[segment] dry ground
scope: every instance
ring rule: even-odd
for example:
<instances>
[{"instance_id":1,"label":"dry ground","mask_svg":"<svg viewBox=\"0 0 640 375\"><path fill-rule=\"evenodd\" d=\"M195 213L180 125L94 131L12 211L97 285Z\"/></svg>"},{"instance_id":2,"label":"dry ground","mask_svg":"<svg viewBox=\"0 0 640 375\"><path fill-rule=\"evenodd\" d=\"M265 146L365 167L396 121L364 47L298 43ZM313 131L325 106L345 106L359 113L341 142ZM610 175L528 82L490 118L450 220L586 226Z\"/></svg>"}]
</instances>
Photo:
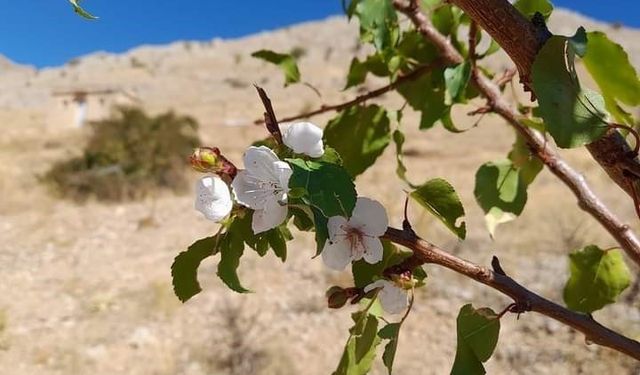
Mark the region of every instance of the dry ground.
<instances>
[{"instance_id":1,"label":"dry ground","mask_svg":"<svg viewBox=\"0 0 640 375\"><path fill-rule=\"evenodd\" d=\"M244 148L264 133L260 127L242 126L260 114L259 103L249 83L258 81L268 89L280 115L291 114L314 105L353 96L353 92L339 92L351 53L357 49L355 28L339 18L231 42L179 43L166 47L144 47L119 56L103 54L83 58L64 67L39 71L13 67L0 74L0 234L0 375L159 374L211 375L216 374L328 374L336 366L347 333L349 309L330 311L325 308L324 291L331 284L348 285L348 275L327 271L318 259L312 260L312 239L302 234L289 247L290 261L284 265L270 255L262 259L247 251L240 269L242 280L256 293L240 296L226 290L215 276L215 263L207 260L199 273L205 291L183 306L171 293L169 268L174 256L194 240L211 234L216 228L193 211L191 197L165 195L143 202L110 206L93 202L81 206L51 198L37 179L52 163L79 151L85 135L46 123L47 94L55 87L100 83L117 84L135 89L151 111L173 108L199 117L202 136L209 144L221 146L232 159L239 161ZM437 128L424 134L414 129L418 117L410 114L403 121L408 136L406 161L411 179L418 182L435 177L447 178L456 187L467 208L468 240L459 244L439 223L413 206L412 217L419 234L472 261L488 265L492 255L498 255L508 273L537 292L559 302L567 273L567 251L591 242L606 248L614 244L592 219L580 213L570 192L545 170L530 189L528 205L520 219L499 228L495 242L489 238L473 196L473 176L481 163L506 156L514 136L499 118L488 116L477 128L456 136ZM638 374L640 365L614 352L586 344L583 337L553 321L532 313L503 319L502 335L494 357L486 364L490 374ZM428 286L421 291L401 337L396 369L398 374L447 374L455 352L455 317L460 306L469 302L500 310L511 301L447 270L429 266ZM357 180L359 192L385 202L393 225L399 225L403 186L394 177L395 161L390 147L376 166ZM279 72L247 57L251 51L264 47L283 50L302 45L308 51L301 64L303 77L321 90L322 100L302 85L283 90ZM636 222L630 202L582 151L564 153L614 211L631 223ZM598 320L630 336L640 338L640 315L636 301L609 307L595 314ZM554 19L555 31L567 33L578 24L605 27L563 12ZM618 30L612 36L626 45L637 65L640 31ZM455 116L463 128L472 123L462 108ZM392 107L400 107L401 101L391 96L384 99ZM376 364L374 374L384 374L381 363ZM324 125L326 117L315 120Z\"/></svg>"}]
</instances>

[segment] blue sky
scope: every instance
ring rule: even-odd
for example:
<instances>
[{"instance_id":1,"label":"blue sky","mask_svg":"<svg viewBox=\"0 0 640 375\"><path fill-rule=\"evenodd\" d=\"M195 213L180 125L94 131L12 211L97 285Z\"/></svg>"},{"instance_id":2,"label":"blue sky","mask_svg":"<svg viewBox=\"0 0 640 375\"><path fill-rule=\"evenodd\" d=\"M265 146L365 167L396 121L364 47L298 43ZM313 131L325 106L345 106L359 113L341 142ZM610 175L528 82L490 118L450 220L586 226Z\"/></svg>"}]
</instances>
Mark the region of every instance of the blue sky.
<instances>
[{"instance_id":1,"label":"blue sky","mask_svg":"<svg viewBox=\"0 0 640 375\"><path fill-rule=\"evenodd\" d=\"M99 0L84 0L83 6L101 18L97 21L86 21L76 16L71 10L67 0L0 0L0 53L15 61L40 67L61 65L77 56L100 50L112 52L122 52L141 44L163 44L178 40L209 40L215 37L230 38L282 27L296 23L342 13L341 0ZM602 20L640 27L640 0L556 0L555 5L573 9Z\"/></svg>"}]
</instances>

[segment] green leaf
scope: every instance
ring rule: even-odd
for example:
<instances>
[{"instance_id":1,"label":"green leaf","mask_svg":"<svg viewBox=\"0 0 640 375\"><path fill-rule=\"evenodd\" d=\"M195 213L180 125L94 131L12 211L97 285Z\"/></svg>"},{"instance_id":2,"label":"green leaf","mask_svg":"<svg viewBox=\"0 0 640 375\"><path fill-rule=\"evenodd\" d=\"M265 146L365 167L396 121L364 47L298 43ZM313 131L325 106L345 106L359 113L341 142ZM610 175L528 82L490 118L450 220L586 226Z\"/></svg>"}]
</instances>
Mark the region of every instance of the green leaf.
<instances>
[{"instance_id":1,"label":"green leaf","mask_svg":"<svg viewBox=\"0 0 640 375\"><path fill-rule=\"evenodd\" d=\"M269 243L270 248L273 250L274 254L284 262L286 261L287 257L287 247L286 242L293 239L292 235L288 228L284 225L282 225L267 232L266 233L267 239Z\"/></svg>"},{"instance_id":2,"label":"green leaf","mask_svg":"<svg viewBox=\"0 0 640 375\"><path fill-rule=\"evenodd\" d=\"M619 249L614 249L605 251L594 245L591 245L569 255L571 275L565 286L563 297L566 304L569 309L589 314L609 304L614 303L619 295L631 284L631 274L624 261L622 254Z\"/></svg>"},{"instance_id":3,"label":"green leaf","mask_svg":"<svg viewBox=\"0 0 640 375\"><path fill-rule=\"evenodd\" d=\"M251 227L253 211L247 211L243 217L235 217L233 222L228 230L241 237L244 243L256 251L261 257L266 255L269 249L273 250L275 255L280 258L283 262L286 260L286 242L291 240L291 235L285 224L280 226L255 235Z\"/></svg>"},{"instance_id":4,"label":"green leaf","mask_svg":"<svg viewBox=\"0 0 640 375\"><path fill-rule=\"evenodd\" d=\"M430 129L434 124L448 113L450 107L445 104L445 93L446 91L442 69L436 69L429 74L424 75L417 79L402 84L396 90L406 99L408 104L415 110L421 112L420 129L423 130Z\"/></svg>"},{"instance_id":5,"label":"green leaf","mask_svg":"<svg viewBox=\"0 0 640 375\"><path fill-rule=\"evenodd\" d=\"M396 175L411 187L415 187L408 179L406 175L407 169L403 161L403 147L405 140L405 136L400 129L397 129L393 132L392 137L395 145L396 157L396 164L397 162L396 171Z\"/></svg>"},{"instance_id":6,"label":"green leaf","mask_svg":"<svg viewBox=\"0 0 640 375\"><path fill-rule=\"evenodd\" d=\"M375 162L390 142L390 122L385 109L376 105L364 106L354 106L341 112L338 116L330 121L324 131L325 143L335 149L343 159L343 166L354 177L362 173Z\"/></svg>"},{"instance_id":7,"label":"green leaf","mask_svg":"<svg viewBox=\"0 0 640 375\"><path fill-rule=\"evenodd\" d=\"M208 257L214 255L217 251L216 243L219 237L213 236L198 240L194 243L185 251L180 253L175 259L171 267L172 281L175 294L184 303L202 290L197 279L197 270L202 261Z\"/></svg>"},{"instance_id":8,"label":"green leaf","mask_svg":"<svg viewBox=\"0 0 640 375\"><path fill-rule=\"evenodd\" d=\"M491 39L490 43L487 49L484 53L478 55L477 59L479 60L484 58L493 54L501 49L501 47L495 40Z\"/></svg>"},{"instance_id":9,"label":"green leaf","mask_svg":"<svg viewBox=\"0 0 640 375\"><path fill-rule=\"evenodd\" d=\"M313 212L307 206L303 206L297 207L290 204L289 207L289 212L293 218L293 223L299 231L310 231L314 229Z\"/></svg>"},{"instance_id":10,"label":"green leaf","mask_svg":"<svg viewBox=\"0 0 640 375\"><path fill-rule=\"evenodd\" d=\"M434 61L438 56L438 51L432 43L427 42L423 36L415 28L402 33L402 38L398 44L397 49L397 54L401 56L406 60L410 60L420 65L428 64Z\"/></svg>"},{"instance_id":11,"label":"green leaf","mask_svg":"<svg viewBox=\"0 0 640 375\"><path fill-rule=\"evenodd\" d=\"M262 49L251 54L252 57L258 58L277 65L284 73L285 77L285 87L292 83L296 83L300 81L300 73L295 58L289 54L282 54L272 51Z\"/></svg>"},{"instance_id":12,"label":"green leaf","mask_svg":"<svg viewBox=\"0 0 640 375\"><path fill-rule=\"evenodd\" d=\"M435 178L417 187L414 191L410 193L410 197L416 201L430 212L446 225L449 229L461 239L465 239L466 235L466 222L458 219L464 218L465 213L464 208L453 186L445 180L440 178Z\"/></svg>"},{"instance_id":13,"label":"green leaf","mask_svg":"<svg viewBox=\"0 0 640 375\"><path fill-rule=\"evenodd\" d=\"M343 354L337 369L334 371L333 375L364 375L368 373L372 366L375 356L377 347L381 341L380 337L377 335L378 320L377 316L367 310L352 314L355 324L350 330L351 334L345 346Z\"/></svg>"},{"instance_id":14,"label":"green leaf","mask_svg":"<svg viewBox=\"0 0 640 375\"><path fill-rule=\"evenodd\" d=\"M539 103L539 112L545 123L547 129L558 145L563 148L569 148L578 147L596 140L604 134L608 128L603 119L607 117L602 96L590 90L582 90L575 72L574 59L575 52L567 37L553 36L545 44L539 52L532 67L533 87Z\"/></svg>"},{"instance_id":15,"label":"green leaf","mask_svg":"<svg viewBox=\"0 0 640 375\"><path fill-rule=\"evenodd\" d=\"M499 335L500 325L500 321L496 314L489 308L474 309L470 303L461 308L457 318L457 344L456 355L451 373L453 375L481 375L486 373L482 363L487 361L491 356L496 347Z\"/></svg>"},{"instance_id":16,"label":"green leaf","mask_svg":"<svg viewBox=\"0 0 640 375\"><path fill-rule=\"evenodd\" d=\"M362 84L365 80L368 72L367 64L359 61L357 58L353 58L350 65L349 71L347 75L347 82L343 90L349 89L348 88Z\"/></svg>"},{"instance_id":17,"label":"green leaf","mask_svg":"<svg viewBox=\"0 0 640 375\"><path fill-rule=\"evenodd\" d=\"M315 233L316 247L316 252L315 256L320 255L329 236L327 224L328 224L328 218L324 215L322 211L315 207L311 207L313 215L314 224L316 235Z\"/></svg>"},{"instance_id":18,"label":"green leaf","mask_svg":"<svg viewBox=\"0 0 640 375\"><path fill-rule=\"evenodd\" d=\"M629 57L621 46L607 38L605 34L601 32L591 32L586 35L588 39L586 53L583 58L585 66L598 85L605 99L606 107L616 118L620 122L628 122L623 115L617 108L617 101L630 106L635 106L640 105L640 82L636 70L630 62Z\"/></svg>"},{"instance_id":19,"label":"green leaf","mask_svg":"<svg viewBox=\"0 0 640 375\"><path fill-rule=\"evenodd\" d=\"M343 167L330 163L314 161L308 161L301 159L287 159L292 168L293 172L289 184L290 188L303 187L307 193L303 198L310 205L320 210L326 218L333 216L342 216L349 217L355 205L356 199L356 195L355 186L349 174Z\"/></svg>"},{"instance_id":20,"label":"green leaf","mask_svg":"<svg viewBox=\"0 0 640 375\"><path fill-rule=\"evenodd\" d=\"M80 16L86 19L93 20L97 19L99 18L91 14L82 8L79 4L81 0L69 0L73 8L75 13L76 13Z\"/></svg>"},{"instance_id":21,"label":"green leaf","mask_svg":"<svg viewBox=\"0 0 640 375\"><path fill-rule=\"evenodd\" d=\"M366 42L372 41L377 50L383 50L395 44L399 33L396 12L391 0L358 0L355 9L355 13L358 17L360 22L361 39Z\"/></svg>"},{"instance_id":22,"label":"green leaf","mask_svg":"<svg viewBox=\"0 0 640 375\"><path fill-rule=\"evenodd\" d=\"M537 12L541 13L546 20L550 16L553 10L553 4L547 0L518 0L513 4L516 9L518 9L527 19L531 19L534 15Z\"/></svg>"},{"instance_id":23,"label":"green leaf","mask_svg":"<svg viewBox=\"0 0 640 375\"><path fill-rule=\"evenodd\" d=\"M444 76L446 89L449 96L450 103L461 103L465 101L464 94L471 75L471 66L469 62L465 62L453 67L446 68L444 72Z\"/></svg>"},{"instance_id":24,"label":"green leaf","mask_svg":"<svg viewBox=\"0 0 640 375\"><path fill-rule=\"evenodd\" d=\"M527 186L531 184L542 169L544 165L539 159L534 156L523 137L516 133L516 140L512 147L512 151L509 153L508 157L512 162L515 167L519 169L520 176L524 184Z\"/></svg>"},{"instance_id":25,"label":"green leaf","mask_svg":"<svg viewBox=\"0 0 640 375\"><path fill-rule=\"evenodd\" d=\"M221 254L221 258L218 265L217 276L231 289L239 293L251 292L242 286L237 275L237 269L239 265L239 261L244 252L244 243L242 234L233 230L233 224L228 232L223 235L219 243L219 251Z\"/></svg>"},{"instance_id":26,"label":"green leaf","mask_svg":"<svg viewBox=\"0 0 640 375\"><path fill-rule=\"evenodd\" d=\"M401 324L399 323L389 323L378 332L378 336L383 339L388 339L389 341L385 346L382 358L383 359L383 363L387 369L389 375L393 374L392 373L394 360L397 349L400 328Z\"/></svg>"},{"instance_id":27,"label":"green leaf","mask_svg":"<svg viewBox=\"0 0 640 375\"><path fill-rule=\"evenodd\" d=\"M500 160L502 161L488 162L481 166L475 176L475 185L474 194L477 201L485 213L485 220L492 238L498 224L504 223L512 220L521 213L524 208L527 198L526 184L522 179L518 170L510 160Z\"/></svg>"},{"instance_id":28,"label":"green leaf","mask_svg":"<svg viewBox=\"0 0 640 375\"><path fill-rule=\"evenodd\" d=\"M325 145L324 150L324 154L316 161L331 163L331 164L335 164L341 166L343 165L343 161L341 156L340 155L336 150L329 146Z\"/></svg>"},{"instance_id":29,"label":"green leaf","mask_svg":"<svg viewBox=\"0 0 640 375\"><path fill-rule=\"evenodd\" d=\"M336 164L318 161L306 161L302 159L287 159L292 168L293 173L289 181L289 188L304 188L306 193L302 198L307 205L311 206L316 233L317 255L321 252L328 237L327 221L329 217L336 216L350 217L355 205L357 195L354 184L348 172L342 167Z\"/></svg>"}]
</instances>

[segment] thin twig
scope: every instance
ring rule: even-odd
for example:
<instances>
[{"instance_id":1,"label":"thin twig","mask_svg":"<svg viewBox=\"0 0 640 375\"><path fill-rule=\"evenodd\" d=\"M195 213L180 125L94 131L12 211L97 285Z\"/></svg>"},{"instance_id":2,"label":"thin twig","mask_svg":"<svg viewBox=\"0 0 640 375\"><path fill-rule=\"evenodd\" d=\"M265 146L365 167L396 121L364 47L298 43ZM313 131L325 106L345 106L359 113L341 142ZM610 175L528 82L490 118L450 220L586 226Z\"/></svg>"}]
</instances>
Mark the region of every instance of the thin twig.
<instances>
[{"instance_id":1,"label":"thin twig","mask_svg":"<svg viewBox=\"0 0 640 375\"><path fill-rule=\"evenodd\" d=\"M428 73L441 64L439 60L432 62L432 63L420 66L408 73L401 75L394 81L389 84L363 94L349 101L332 105L322 105L320 108L303 113L281 119L280 122L288 122L311 117L327 112L336 111L340 111L364 102L370 99L375 98L395 89L402 84L409 81L414 80L423 75ZM264 120L260 119L253 122L256 124L263 124Z\"/></svg>"},{"instance_id":2,"label":"thin twig","mask_svg":"<svg viewBox=\"0 0 640 375\"><path fill-rule=\"evenodd\" d=\"M509 276L494 272L489 269L457 257L407 231L389 227L383 237L392 242L405 247L413 251L412 257L416 265L429 264L435 264L445 267L490 287L512 298L518 307L509 311L515 312L532 311L542 314L560 322L584 334L589 341L599 345L611 348L634 358L640 361L640 343L624 336L600 324L590 316L569 310L529 290L515 281Z\"/></svg>"},{"instance_id":3,"label":"thin twig","mask_svg":"<svg viewBox=\"0 0 640 375\"><path fill-rule=\"evenodd\" d=\"M595 194L585 180L583 176L573 169L544 138L540 133L528 127L520 121L520 116L502 96L498 87L492 82L479 72L476 76L472 78L472 82L488 102L490 107L520 133L526 141L534 155L544 163L550 171L564 183L577 197L579 206L597 220L615 239L635 263L640 265L640 241L629 227L613 214L605 204ZM401 0L392 0L396 9L407 16L424 38L434 45L447 65L456 65L462 63L464 59L445 36L440 33L422 11L415 0L408 2ZM624 188L628 189L628 179L624 178Z\"/></svg>"}]
</instances>

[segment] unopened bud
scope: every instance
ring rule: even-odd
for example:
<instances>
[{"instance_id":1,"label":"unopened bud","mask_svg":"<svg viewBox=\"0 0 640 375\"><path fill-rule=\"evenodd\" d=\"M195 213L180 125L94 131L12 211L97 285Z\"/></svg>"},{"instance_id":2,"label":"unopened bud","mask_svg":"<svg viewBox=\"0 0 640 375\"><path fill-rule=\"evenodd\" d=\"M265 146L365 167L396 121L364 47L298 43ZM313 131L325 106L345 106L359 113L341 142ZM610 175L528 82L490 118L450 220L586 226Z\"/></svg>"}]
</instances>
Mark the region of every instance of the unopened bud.
<instances>
[{"instance_id":1,"label":"unopened bud","mask_svg":"<svg viewBox=\"0 0 640 375\"><path fill-rule=\"evenodd\" d=\"M236 167L224 157L216 147L201 147L195 149L189 159L192 167L197 171L208 173L214 173L222 176L226 175L232 178L236 175L237 171Z\"/></svg>"},{"instance_id":2,"label":"unopened bud","mask_svg":"<svg viewBox=\"0 0 640 375\"><path fill-rule=\"evenodd\" d=\"M348 295L347 290L337 286L333 286L327 290L326 295L328 302L328 307L331 308L336 309L340 308L344 306L348 300L349 296Z\"/></svg>"}]
</instances>

